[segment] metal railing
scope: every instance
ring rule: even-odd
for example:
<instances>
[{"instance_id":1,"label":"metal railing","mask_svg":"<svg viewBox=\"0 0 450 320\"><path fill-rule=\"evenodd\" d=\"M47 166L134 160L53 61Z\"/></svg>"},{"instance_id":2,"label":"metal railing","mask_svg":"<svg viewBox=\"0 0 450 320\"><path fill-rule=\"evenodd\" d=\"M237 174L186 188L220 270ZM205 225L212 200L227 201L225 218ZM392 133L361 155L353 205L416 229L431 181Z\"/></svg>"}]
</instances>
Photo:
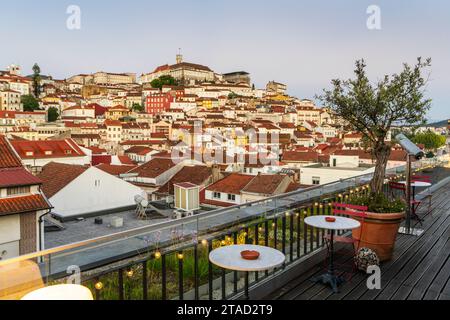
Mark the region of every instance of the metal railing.
<instances>
[{"instance_id":1,"label":"metal railing","mask_svg":"<svg viewBox=\"0 0 450 320\"><path fill-rule=\"evenodd\" d=\"M372 173L281 195L228 208L216 210L177 220L165 222L50 249L0 262L0 267L23 261L33 261L37 263L47 284L74 280L73 270L79 270L82 283L93 291L97 299L228 299L236 296L243 292L245 286L257 283L279 272L286 266L323 247L323 231L305 225L304 220L305 216L331 214L331 202L343 201L355 195L367 193ZM208 261L208 254L216 247L241 243L251 243L274 247L283 252L287 258L285 266L272 271L251 273L249 279L239 272L230 272L217 268ZM404 166L388 170L387 174L396 176L404 174Z\"/></svg>"}]
</instances>

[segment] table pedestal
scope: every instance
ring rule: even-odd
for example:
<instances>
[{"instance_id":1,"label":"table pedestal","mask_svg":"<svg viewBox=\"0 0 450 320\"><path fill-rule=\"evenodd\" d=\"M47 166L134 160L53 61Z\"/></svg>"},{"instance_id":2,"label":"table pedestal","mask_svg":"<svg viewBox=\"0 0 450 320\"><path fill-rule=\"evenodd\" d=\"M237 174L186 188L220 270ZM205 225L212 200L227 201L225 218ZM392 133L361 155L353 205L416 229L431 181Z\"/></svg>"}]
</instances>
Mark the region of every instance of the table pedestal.
<instances>
[{"instance_id":1,"label":"table pedestal","mask_svg":"<svg viewBox=\"0 0 450 320\"><path fill-rule=\"evenodd\" d=\"M338 287L340 285L344 282L343 278L339 276L336 276L334 268L334 257L333 259L334 251L334 230L330 230L330 243L329 264L327 273L321 275L317 277L312 278L313 282L317 283L321 282L321 283L326 285L330 285L334 293L338 293L339 292Z\"/></svg>"}]
</instances>

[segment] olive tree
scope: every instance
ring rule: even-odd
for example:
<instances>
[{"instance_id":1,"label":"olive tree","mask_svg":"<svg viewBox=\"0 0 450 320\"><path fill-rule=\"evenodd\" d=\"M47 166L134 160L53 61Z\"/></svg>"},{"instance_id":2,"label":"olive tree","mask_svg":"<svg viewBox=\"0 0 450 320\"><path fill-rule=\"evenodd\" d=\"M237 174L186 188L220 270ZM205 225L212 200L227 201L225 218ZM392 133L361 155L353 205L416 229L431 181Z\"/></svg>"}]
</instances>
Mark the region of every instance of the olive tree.
<instances>
[{"instance_id":1,"label":"olive tree","mask_svg":"<svg viewBox=\"0 0 450 320\"><path fill-rule=\"evenodd\" d=\"M350 129L361 133L366 144L376 162L374 176L371 182L371 190L375 193L381 193L384 181L387 163L391 152L391 145L387 138L392 126L401 124L408 125L425 122L425 116L431 105L431 100L425 98L425 94L428 77L424 77L424 71L431 67L431 58L424 61L419 57L415 65L403 64L403 69L399 74L386 75L375 83L371 82L367 76L365 60L357 60L353 79L343 80L338 79L332 80L332 89L323 89L323 94L317 97L322 102L347 123Z\"/></svg>"}]
</instances>

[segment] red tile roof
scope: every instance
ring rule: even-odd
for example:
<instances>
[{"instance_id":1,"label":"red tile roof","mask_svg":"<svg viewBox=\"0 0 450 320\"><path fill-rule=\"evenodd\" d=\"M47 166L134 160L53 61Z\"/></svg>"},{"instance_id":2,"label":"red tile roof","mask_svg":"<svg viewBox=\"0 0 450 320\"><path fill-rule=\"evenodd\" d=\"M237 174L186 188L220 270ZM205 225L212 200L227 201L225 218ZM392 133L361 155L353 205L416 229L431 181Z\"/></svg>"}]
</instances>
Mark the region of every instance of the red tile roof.
<instances>
[{"instance_id":1,"label":"red tile roof","mask_svg":"<svg viewBox=\"0 0 450 320\"><path fill-rule=\"evenodd\" d=\"M41 180L34 176L23 167L19 167L15 168L0 168L0 187L24 186L34 185L38 185L42 183Z\"/></svg>"},{"instance_id":2,"label":"red tile roof","mask_svg":"<svg viewBox=\"0 0 450 320\"><path fill-rule=\"evenodd\" d=\"M76 143L73 139L67 139L63 140L57 140L35 141L21 141L17 140L11 141L11 144L22 159L33 159L40 158L38 159L49 158L65 158L80 157L85 156L85 154Z\"/></svg>"},{"instance_id":3,"label":"red tile roof","mask_svg":"<svg viewBox=\"0 0 450 320\"><path fill-rule=\"evenodd\" d=\"M43 181L42 189L47 198L50 198L56 194L88 169L88 166L71 165L52 162L43 167L41 173L37 177Z\"/></svg>"},{"instance_id":4,"label":"red tile roof","mask_svg":"<svg viewBox=\"0 0 450 320\"><path fill-rule=\"evenodd\" d=\"M30 212L50 209L51 207L42 195L38 194L39 195L31 195L15 197L5 198L0 198L0 216Z\"/></svg>"},{"instance_id":5,"label":"red tile roof","mask_svg":"<svg viewBox=\"0 0 450 320\"><path fill-rule=\"evenodd\" d=\"M278 189L280 185L287 176L283 175L256 175L242 190L242 192L254 193L259 194L270 195L274 193ZM283 192L286 190L280 190Z\"/></svg>"},{"instance_id":6,"label":"red tile roof","mask_svg":"<svg viewBox=\"0 0 450 320\"><path fill-rule=\"evenodd\" d=\"M319 156L317 152L303 152L289 151L285 151L284 153L283 151L282 161L285 162L318 162L318 156Z\"/></svg>"},{"instance_id":7,"label":"red tile roof","mask_svg":"<svg viewBox=\"0 0 450 320\"><path fill-rule=\"evenodd\" d=\"M95 167L97 168L112 175L117 176L124 174L136 168L136 166L122 165L101 164L100 164Z\"/></svg>"},{"instance_id":8,"label":"red tile roof","mask_svg":"<svg viewBox=\"0 0 450 320\"><path fill-rule=\"evenodd\" d=\"M157 159L153 159L146 163L130 171L130 173L137 173L139 177L146 178L155 178L159 176L176 165L172 159L161 158Z\"/></svg>"},{"instance_id":9,"label":"red tile roof","mask_svg":"<svg viewBox=\"0 0 450 320\"><path fill-rule=\"evenodd\" d=\"M212 174L212 168L205 166L185 166L173 177L165 184L158 189L158 193L165 193L174 194L174 187L173 189L174 184L184 183L188 182L197 185L202 185Z\"/></svg>"},{"instance_id":10,"label":"red tile roof","mask_svg":"<svg viewBox=\"0 0 450 320\"><path fill-rule=\"evenodd\" d=\"M7 168L22 167L22 164L20 159L5 136L1 135L0 136L0 168Z\"/></svg>"},{"instance_id":11,"label":"red tile roof","mask_svg":"<svg viewBox=\"0 0 450 320\"><path fill-rule=\"evenodd\" d=\"M207 190L217 192L221 192L231 194L240 194L241 191L255 176L233 173L228 176L207 187Z\"/></svg>"},{"instance_id":12,"label":"red tile roof","mask_svg":"<svg viewBox=\"0 0 450 320\"><path fill-rule=\"evenodd\" d=\"M121 164L126 165L135 165L135 164L129 157L125 155L126 156L118 156L118 158Z\"/></svg>"}]
</instances>

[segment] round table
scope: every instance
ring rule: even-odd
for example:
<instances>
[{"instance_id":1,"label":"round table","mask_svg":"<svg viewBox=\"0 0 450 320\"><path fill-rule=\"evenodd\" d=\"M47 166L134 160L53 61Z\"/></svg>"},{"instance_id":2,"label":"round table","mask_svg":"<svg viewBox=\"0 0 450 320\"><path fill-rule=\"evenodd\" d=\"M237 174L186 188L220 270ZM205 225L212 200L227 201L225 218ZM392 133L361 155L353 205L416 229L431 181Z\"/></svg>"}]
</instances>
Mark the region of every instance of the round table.
<instances>
[{"instance_id":1,"label":"round table","mask_svg":"<svg viewBox=\"0 0 450 320\"><path fill-rule=\"evenodd\" d=\"M209 259L212 263L224 269L236 271L241 271L245 272L245 298L249 300L249 272L266 271L278 267L284 263L286 258L284 254L277 250L269 247L254 245L231 245L218 248L210 252ZM246 250L257 251L261 254L257 260L246 260L241 257L241 252Z\"/></svg>"},{"instance_id":2,"label":"round table","mask_svg":"<svg viewBox=\"0 0 450 320\"><path fill-rule=\"evenodd\" d=\"M324 284L329 284L331 287L334 293L338 293L338 286L343 283L343 279L336 276L334 268L334 235L335 231L340 230L350 230L355 229L360 227L360 222L354 219L343 217L337 216L322 216L312 216L305 218L304 222L308 225L316 228L325 229L330 231L330 249L328 271L324 274L319 276L312 279L315 282L321 282ZM327 222L325 219L328 217L336 218L336 222Z\"/></svg>"},{"instance_id":3,"label":"round table","mask_svg":"<svg viewBox=\"0 0 450 320\"><path fill-rule=\"evenodd\" d=\"M92 294L90 290L84 286L72 284L63 284L57 285L49 286L33 291L25 295L21 300L93 300Z\"/></svg>"}]
</instances>

